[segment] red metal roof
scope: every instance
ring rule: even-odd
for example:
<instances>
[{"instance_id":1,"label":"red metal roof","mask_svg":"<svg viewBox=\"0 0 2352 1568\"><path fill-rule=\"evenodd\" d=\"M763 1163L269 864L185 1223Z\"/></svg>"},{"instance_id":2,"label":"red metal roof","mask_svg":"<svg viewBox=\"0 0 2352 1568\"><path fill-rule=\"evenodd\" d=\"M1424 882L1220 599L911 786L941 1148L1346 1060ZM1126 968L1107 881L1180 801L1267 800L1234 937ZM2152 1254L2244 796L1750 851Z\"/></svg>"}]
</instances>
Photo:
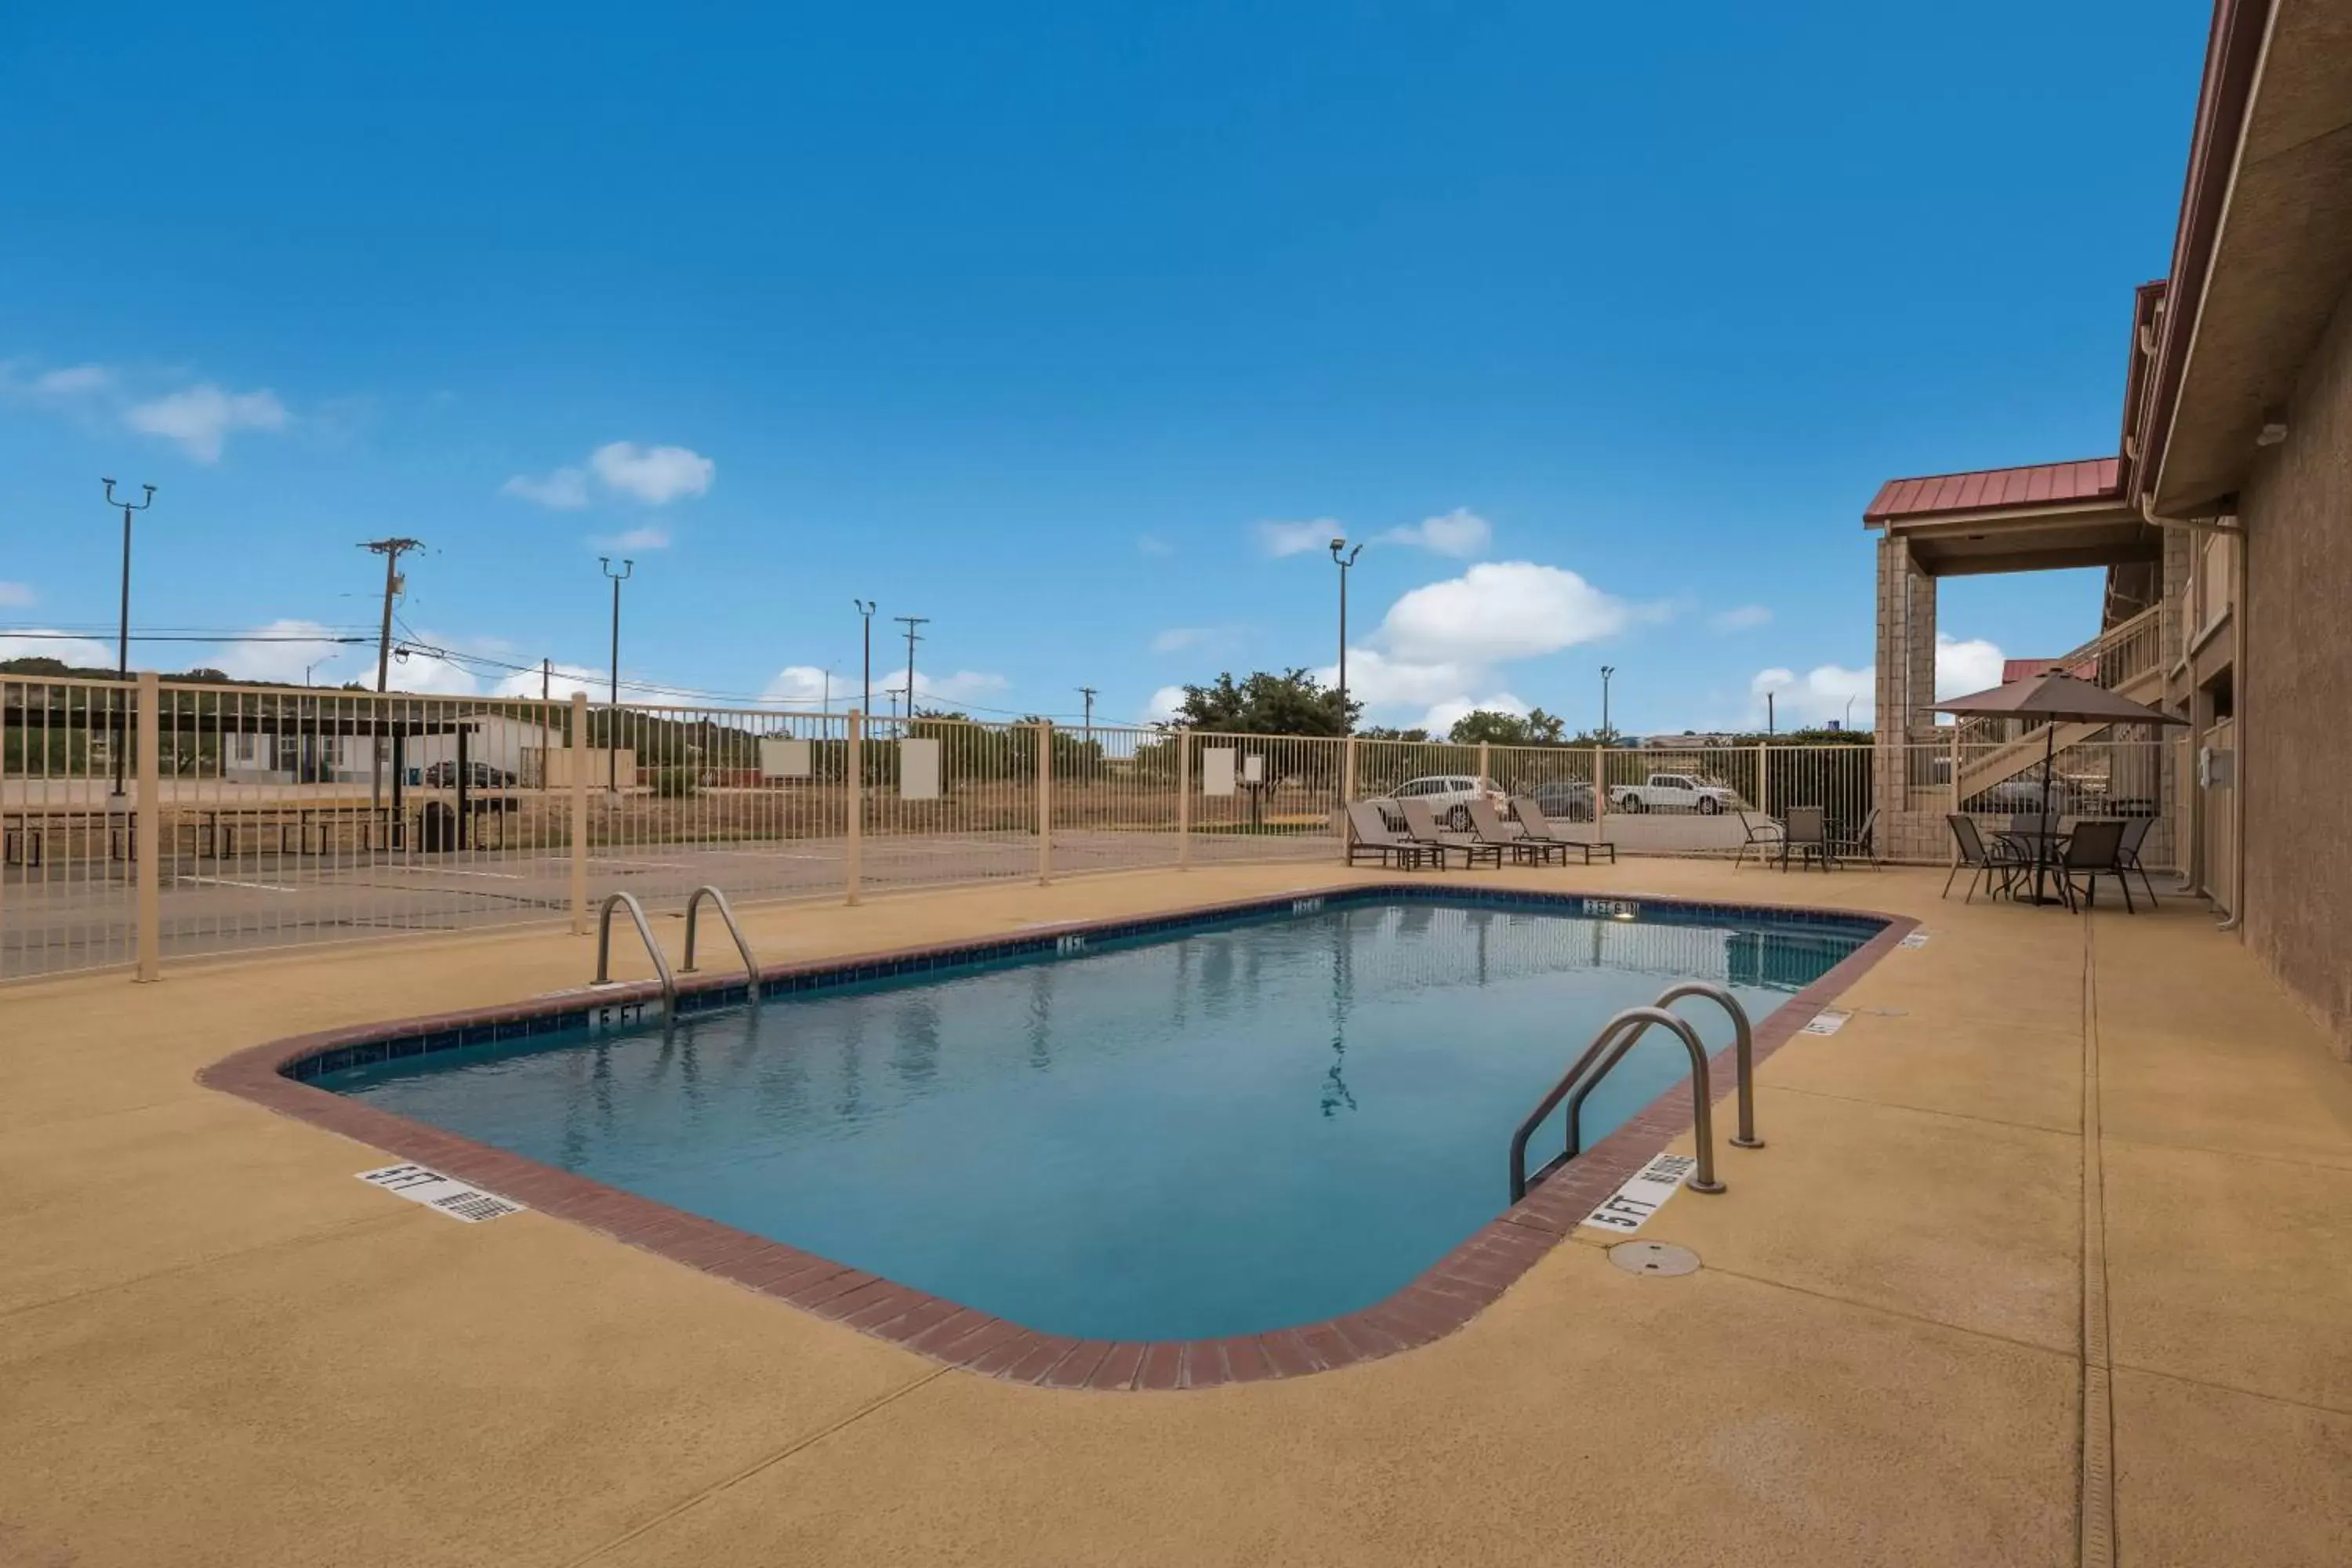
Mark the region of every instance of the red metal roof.
<instances>
[{"instance_id":1,"label":"red metal roof","mask_svg":"<svg viewBox=\"0 0 2352 1568\"><path fill-rule=\"evenodd\" d=\"M2109 457L2077 461L1893 479L1884 484L1864 513L1864 522L1873 523L1899 518L2122 498L2120 458Z\"/></svg>"}]
</instances>

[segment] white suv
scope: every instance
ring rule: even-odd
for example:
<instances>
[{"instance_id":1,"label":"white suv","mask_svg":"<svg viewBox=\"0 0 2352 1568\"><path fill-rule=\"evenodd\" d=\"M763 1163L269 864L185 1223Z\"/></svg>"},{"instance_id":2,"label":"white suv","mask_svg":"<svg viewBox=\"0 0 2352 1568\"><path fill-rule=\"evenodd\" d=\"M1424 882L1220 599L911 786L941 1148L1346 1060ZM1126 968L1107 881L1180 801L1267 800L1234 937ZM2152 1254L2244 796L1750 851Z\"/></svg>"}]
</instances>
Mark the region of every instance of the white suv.
<instances>
[{"instance_id":1,"label":"white suv","mask_svg":"<svg viewBox=\"0 0 2352 1568\"><path fill-rule=\"evenodd\" d=\"M1507 794L1494 779L1466 775L1432 775L1409 781L1390 793L1389 799L1421 799L1448 826L1459 829L1467 827L1466 804L1481 797L1501 809L1507 803Z\"/></svg>"}]
</instances>

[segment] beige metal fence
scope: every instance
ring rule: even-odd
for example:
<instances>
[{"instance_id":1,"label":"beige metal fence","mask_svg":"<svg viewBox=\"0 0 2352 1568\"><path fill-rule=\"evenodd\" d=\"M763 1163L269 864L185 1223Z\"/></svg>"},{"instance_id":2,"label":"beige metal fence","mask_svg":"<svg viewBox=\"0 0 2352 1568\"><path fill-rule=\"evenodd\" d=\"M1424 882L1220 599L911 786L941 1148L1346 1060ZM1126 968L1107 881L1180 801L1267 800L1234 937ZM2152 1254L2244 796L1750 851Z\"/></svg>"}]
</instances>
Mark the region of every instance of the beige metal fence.
<instances>
[{"instance_id":1,"label":"beige metal fence","mask_svg":"<svg viewBox=\"0 0 2352 1568\"><path fill-rule=\"evenodd\" d=\"M5 677L0 696L0 980L364 937L586 919L615 889L675 913L695 886L715 883L736 900L858 898L906 888L1248 861L1341 859L1341 803L1428 795L1447 816L1470 791L1531 798L1545 815L1630 853L1731 855L1759 820L1813 805L1844 837L1869 830L1881 858L1942 860L1964 759L1956 740L1903 746L1515 747L919 718L911 721L765 710L423 696L139 680L131 683ZM2080 742L2059 752L2060 809L2070 815L2164 812L2179 748L2127 736ZM2022 778L1967 799L1964 808L1996 816L2030 808ZM2168 822L2150 837L2149 864L2169 863Z\"/></svg>"}]
</instances>

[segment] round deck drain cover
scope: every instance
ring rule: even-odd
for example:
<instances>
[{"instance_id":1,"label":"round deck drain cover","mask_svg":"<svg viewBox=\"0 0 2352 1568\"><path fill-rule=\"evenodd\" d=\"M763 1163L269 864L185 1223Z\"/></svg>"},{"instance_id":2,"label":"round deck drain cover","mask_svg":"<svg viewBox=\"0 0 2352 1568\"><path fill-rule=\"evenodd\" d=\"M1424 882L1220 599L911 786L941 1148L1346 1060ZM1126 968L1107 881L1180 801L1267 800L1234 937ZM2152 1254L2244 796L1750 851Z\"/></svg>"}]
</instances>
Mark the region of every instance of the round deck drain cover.
<instances>
[{"instance_id":1,"label":"round deck drain cover","mask_svg":"<svg viewBox=\"0 0 2352 1568\"><path fill-rule=\"evenodd\" d=\"M1694 1251L1676 1245L1655 1242L1627 1242L1610 1247L1610 1259L1621 1269L1639 1275L1680 1276L1696 1272L1701 1266L1701 1260Z\"/></svg>"}]
</instances>

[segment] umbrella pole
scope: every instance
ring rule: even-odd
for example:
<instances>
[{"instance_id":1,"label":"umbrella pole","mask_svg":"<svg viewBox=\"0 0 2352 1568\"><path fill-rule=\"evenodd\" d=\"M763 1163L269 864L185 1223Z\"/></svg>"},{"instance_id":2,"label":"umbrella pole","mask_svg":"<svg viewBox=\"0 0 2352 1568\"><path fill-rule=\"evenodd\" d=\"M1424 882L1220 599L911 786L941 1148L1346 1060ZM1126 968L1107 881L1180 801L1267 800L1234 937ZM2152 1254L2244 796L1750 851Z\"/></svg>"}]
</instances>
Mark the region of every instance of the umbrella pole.
<instances>
[{"instance_id":1,"label":"umbrella pole","mask_svg":"<svg viewBox=\"0 0 2352 1568\"><path fill-rule=\"evenodd\" d=\"M2056 722L2053 719L2047 726L2042 808L2035 838L2037 856L2035 901L2039 903L2044 900L2042 878L2043 866L2051 858L2051 791L2054 761L2054 741Z\"/></svg>"}]
</instances>

